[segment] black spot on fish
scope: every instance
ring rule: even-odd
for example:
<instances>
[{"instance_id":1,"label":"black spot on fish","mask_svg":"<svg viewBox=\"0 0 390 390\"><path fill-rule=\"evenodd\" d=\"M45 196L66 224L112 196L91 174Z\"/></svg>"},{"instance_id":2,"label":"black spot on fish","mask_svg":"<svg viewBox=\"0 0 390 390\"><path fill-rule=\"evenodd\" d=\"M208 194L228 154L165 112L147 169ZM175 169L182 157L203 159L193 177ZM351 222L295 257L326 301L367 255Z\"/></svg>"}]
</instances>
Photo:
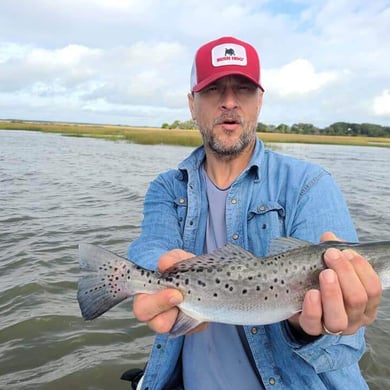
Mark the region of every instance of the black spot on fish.
<instances>
[{"instance_id":1,"label":"black spot on fish","mask_svg":"<svg viewBox=\"0 0 390 390\"><path fill-rule=\"evenodd\" d=\"M215 297L218 297L218 294L216 293L215 292L213 296Z\"/></svg>"},{"instance_id":2,"label":"black spot on fish","mask_svg":"<svg viewBox=\"0 0 390 390\"><path fill-rule=\"evenodd\" d=\"M268 299L267 295L266 297L265 295L264 300L267 301Z\"/></svg>"},{"instance_id":3,"label":"black spot on fish","mask_svg":"<svg viewBox=\"0 0 390 390\"><path fill-rule=\"evenodd\" d=\"M274 286L272 285L269 287L271 291L272 289L273 291Z\"/></svg>"},{"instance_id":4,"label":"black spot on fish","mask_svg":"<svg viewBox=\"0 0 390 390\"><path fill-rule=\"evenodd\" d=\"M220 284L221 282L219 278L216 278L215 281L217 284Z\"/></svg>"},{"instance_id":5,"label":"black spot on fish","mask_svg":"<svg viewBox=\"0 0 390 390\"><path fill-rule=\"evenodd\" d=\"M260 291L261 290L260 286L256 286L256 291Z\"/></svg>"},{"instance_id":6,"label":"black spot on fish","mask_svg":"<svg viewBox=\"0 0 390 390\"><path fill-rule=\"evenodd\" d=\"M247 292L247 289L243 289L242 292L243 295L247 294L248 290Z\"/></svg>"}]
</instances>

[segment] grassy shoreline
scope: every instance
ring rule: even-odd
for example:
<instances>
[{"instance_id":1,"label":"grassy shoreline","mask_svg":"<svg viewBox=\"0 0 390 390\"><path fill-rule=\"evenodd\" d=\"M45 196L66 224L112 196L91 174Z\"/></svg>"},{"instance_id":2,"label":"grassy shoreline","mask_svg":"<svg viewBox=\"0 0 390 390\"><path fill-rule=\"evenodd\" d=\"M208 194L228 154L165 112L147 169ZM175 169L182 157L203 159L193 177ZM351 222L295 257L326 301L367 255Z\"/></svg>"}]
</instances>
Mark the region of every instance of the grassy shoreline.
<instances>
[{"instance_id":1,"label":"grassy shoreline","mask_svg":"<svg viewBox=\"0 0 390 390\"><path fill-rule=\"evenodd\" d=\"M125 140L130 142L148 145L159 144L163 144L187 146L196 146L201 144L201 138L197 130L191 130L148 128L126 126L59 123L44 122L10 121L0 121L0 130L12 130L37 131L51 133L59 133L63 135L71 136L101 138L111 140ZM266 143L293 143L316 144L350 145L359 146L371 146L390 147L390 138L351 136L306 135L300 134L264 133L258 133L258 136Z\"/></svg>"}]
</instances>

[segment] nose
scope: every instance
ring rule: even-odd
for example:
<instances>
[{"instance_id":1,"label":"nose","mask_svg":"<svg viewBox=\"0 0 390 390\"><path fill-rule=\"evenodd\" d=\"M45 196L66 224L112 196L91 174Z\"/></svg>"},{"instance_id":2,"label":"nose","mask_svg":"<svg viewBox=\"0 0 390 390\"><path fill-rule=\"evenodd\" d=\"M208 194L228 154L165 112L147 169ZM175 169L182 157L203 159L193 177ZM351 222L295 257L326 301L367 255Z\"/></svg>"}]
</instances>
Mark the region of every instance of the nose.
<instances>
[{"instance_id":1,"label":"nose","mask_svg":"<svg viewBox=\"0 0 390 390\"><path fill-rule=\"evenodd\" d=\"M226 87L221 95L221 108L224 110L230 110L234 109L238 107L238 100L233 88L229 86L227 87Z\"/></svg>"}]
</instances>

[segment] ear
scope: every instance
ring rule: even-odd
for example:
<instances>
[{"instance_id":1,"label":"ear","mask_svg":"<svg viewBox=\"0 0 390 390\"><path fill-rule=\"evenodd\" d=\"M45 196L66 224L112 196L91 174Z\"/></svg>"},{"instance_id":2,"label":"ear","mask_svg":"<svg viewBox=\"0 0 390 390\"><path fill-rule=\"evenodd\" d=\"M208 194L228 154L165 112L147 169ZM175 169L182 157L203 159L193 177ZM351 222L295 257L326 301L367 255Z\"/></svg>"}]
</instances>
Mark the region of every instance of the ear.
<instances>
[{"instance_id":1,"label":"ear","mask_svg":"<svg viewBox=\"0 0 390 390\"><path fill-rule=\"evenodd\" d=\"M196 120L194 105L194 93L189 92L187 96L188 100L188 104L191 114L193 120Z\"/></svg>"}]
</instances>

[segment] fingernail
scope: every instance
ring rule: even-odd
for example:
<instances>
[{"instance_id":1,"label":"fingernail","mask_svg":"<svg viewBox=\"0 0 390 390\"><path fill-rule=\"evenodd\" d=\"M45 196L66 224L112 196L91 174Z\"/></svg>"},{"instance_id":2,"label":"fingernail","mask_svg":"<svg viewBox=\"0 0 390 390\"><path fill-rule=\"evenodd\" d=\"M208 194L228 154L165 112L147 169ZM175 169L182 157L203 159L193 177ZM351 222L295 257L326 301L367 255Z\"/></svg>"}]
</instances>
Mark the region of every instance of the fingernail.
<instances>
[{"instance_id":1,"label":"fingernail","mask_svg":"<svg viewBox=\"0 0 390 390\"><path fill-rule=\"evenodd\" d=\"M325 281L325 282L330 283L334 283L335 281L336 280L334 271L329 269L327 269L323 271L322 274Z\"/></svg>"},{"instance_id":2,"label":"fingernail","mask_svg":"<svg viewBox=\"0 0 390 390\"><path fill-rule=\"evenodd\" d=\"M320 292L318 290L314 290L312 291L311 291L309 296L311 303L316 305L317 304L320 302Z\"/></svg>"},{"instance_id":3,"label":"fingernail","mask_svg":"<svg viewBox=\"0 0 390 390\"><path fill-rule=\"evenodd\" d=\"M342 252L344 255L348 260L352 260L355 256L356 254L357 253L352 250L348 250L348 249Z\"/></svg>"},{"instance_id":4,"label":"fingernail","mask_svg":"<svg viewBox=\"0 0 390 390\"><path fill-rule=\"evenodd\" d=\"M175 295L171 297L170 296L169 303L173 306L175 306L181 303L182 302L182 298Z\"/></svg>"},{"instance_id":5,"label":"fingernail","mask_svg":"<svg viewBox=\"0 0 390 390\"><path fill-rule=\"evenodd\" d=\"M331 248L325 252L325 254L327 259L332 260L338 260L340 257L340 253L337 249Z\"/></svg>"}]
</instances>

